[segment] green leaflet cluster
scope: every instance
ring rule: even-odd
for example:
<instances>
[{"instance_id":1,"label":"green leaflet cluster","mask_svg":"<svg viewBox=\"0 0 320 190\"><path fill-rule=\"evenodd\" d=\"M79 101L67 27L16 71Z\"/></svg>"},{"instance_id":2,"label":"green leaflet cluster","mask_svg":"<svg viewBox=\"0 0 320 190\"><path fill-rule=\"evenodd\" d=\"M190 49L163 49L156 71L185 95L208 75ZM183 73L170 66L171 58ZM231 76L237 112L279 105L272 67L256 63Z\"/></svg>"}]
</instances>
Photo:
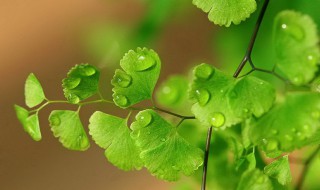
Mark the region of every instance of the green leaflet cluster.
<instances>
[{"instance_id":1,"label":"green leaflet cluster","mask_svg":"<svg viewBox=\"0 0 320 190\"><path fill-rule=\"evenodd\" d=\"M317 28L313 20L307 15L303 15L300 13L293 11L284 11L279 13L275 19L274 26L274 39L276 54L277 67L293 84L298 85L303 85L308 83L313 79L318 68L320 57L319 39L318 37Z\"/></svg>"},{"instance_id":2,"label":"green leaflet cluster","mask_svg":"<svg viewBox=\"0 0 320 190\"><path fill-rule=\"evenodd\" d=\"M222 72L207 64L202 64L194 68L194 80L192 83L190 91L190 98L194 101L194 105L192 107L192 111L198 120L199 120L207 127L212 126L217 128L224 127L229 127L239 123L246 119L252 115L259 117L270 109L273 104L275 97L275 91L272 85L255 77L248 76L241 79L235 79L222 73Z\"/></svg>"},{"instance_id":3,"label":"green leaflet cluster","mask_svg":"<svg viewBox=\"0 0 320 190\"><path fill-rule=\"evenodd\" d=\"M145 48L137 48L126 53L120 62L121 69L117 69L111 81L114 101L105 100L99 90L100 71L92 65L86 64L77 65L70 70L62 83L64 93L66 100L53 101L46 98L40 83L34 74L29 75L25 84L25 102L28 107L34 109L29 111L21 106L15 105L17 117L26 132L36 141L41 140L41 135L38 114L41 109L52 103L69 103L77 106L78 110L53 110L49 117L51 130L65 148L72 150L83 151L90 147L89 138L78 115L83 105L94 103L110 103L129 111L128 116L123 118L98 111L94 112L89 120L89 133L96 144L105 150L104 154L110 163L125 171L138 170L144 167L153 175L160 179L171 181L177 181L182 174L190 177L203 163L203 152L198 146L203 147L197 136L203 135L203 129L213 126L216 130L216 137L224 140L214 142L214 147L219 147L210 158L214 161L212 171L223 164L223 168L212 173L213 179L222 174L231 176L232 182L220 180L220 183L239 190L246 189L286 189L292 180L289 164L288 156L281 157L268 165L258 166L256 147L265 152L267 157L276 158L283 154L311 144L318 144L320 140L320 99L319 88L320 80L316 73L320 57L319 42L315 25L310 17L291 11L284 11L276 17L274 27L274 38L276 54L275 70L280 71L280 76L284 76L292 86L293 91L277 94L273 85L256 77L246 75L240 78L234 78L225 74L211 65L202 63L194 68L192 82L180 75L170 77L161 84L155 95L158 104L171 110L161 110L154 103L152 97L160 74L161 62L156 52ZM235 1L207 0L193 0L194 4L209 14L209 18L217 24L229 26L232 22L236 24L248 17L256 8L256 2L252 0ZM181 111L190 110L194 116L184 116L171 112L172 109ZM140 109L132 106L146 100L152 106ZM159 112L173 116L181 120L174 124L176 120L163 116ZM180 129L189 125L194 128L188 131ZM196 119L198 120L186 124L185 119ZM129 125L130 117L135 117L134 121ZM230 151L234 159L230 164ZM91 97L97 97L92 101L87 101ZM236 170L229 170L230 165ZM305 89L297 88L304 85ZM192 105L186 102L192 100ZM187 138L193 135L197 138Z\"/></svg>"},{"instance_id":4,"label":"green leaflet cluster","mask_svg":"<svg viewBox=\"0 0 320 190\"><path fill-rule=\"evenodd\" d=\"M208 13L208 17L210 21L211 21L215 24L222 26L223 25L227 27L228 27L232 24L230 23L239 24L243 21L250 17L251 14L256 10L257 6L256 1L254 0L193 0L193 4L204 11L206 13Z\"/></svg>"},{"instance_id":5,"label":"green leaflet cluster","mask_svg":"<svg viewBox=\"0 0 320 190\"><path fill-rule=\"evenodd\" d=\"M124 70L117 69L111 82L114 86L113 91L113 102L104 99L99 92L99 80L100 72L93 66L86 64L77 65L68 72L67 77L62 82L63 91L67 100L63 100L55 101L45 98L41 85L37 78L32 74L26 79L25 90L26 104L31 108L36 106L40 107L30 111L16 105L15 108L18 118L25 130L33 139L37 141L41 139L41 135L38 118L38 112L48 104L57 103L68 103L78 105L77 111L65 110L53 110L49 117L50 126L53 133L59 140L64 147L71 150L82 151L87 150L90 146L89 140L79 116L80 108L84 105L92 103L111 103L123 108L128 108L130 111L131 106L142 101L151 99L155 85L159 76L161 63L157 54L152 50L138 48L136 51L130 50L119 63ZM154 111L149 109L140 111L136 116L136 121L133 122L129 128L127 125L131 110L127 118L122 118L97 111L90 117L89 132L96 144L105 150L105 155L109 162L121 169L127 171L146 167L152 175L164 180L173 181L178 180L181 174L190 175L202 165L203 161L203 151L190 143L179 135L177 128ZM174 78L184 85L185 95L187 90L185 81L180 78ZM91 101L84 101L88 98L97 95L99 99ZM175 101L179 99L175 97ZM40 105L45 100L47 101Z\"/></svg>"}]
</instances>

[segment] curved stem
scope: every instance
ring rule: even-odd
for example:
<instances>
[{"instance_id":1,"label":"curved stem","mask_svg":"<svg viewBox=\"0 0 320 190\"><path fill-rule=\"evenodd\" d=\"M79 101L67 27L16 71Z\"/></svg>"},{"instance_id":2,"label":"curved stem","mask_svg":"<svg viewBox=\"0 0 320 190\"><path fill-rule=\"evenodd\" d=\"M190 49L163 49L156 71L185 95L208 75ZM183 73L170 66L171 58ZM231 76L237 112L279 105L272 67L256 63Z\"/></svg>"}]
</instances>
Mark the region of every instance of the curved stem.
<instances>
[{"instance_id":1,"label":"curved stem","mask_svg":"<svg viewBox=\"0 0 320 190\"><path fill-rule=\"evenodd\" d=\"M208 161L210 145L211 138L212 132L212 125L208 130L207 135L206 144L204 160L203 166L203 170L202 181L201 190L205 190L206 188L206 181L207 173Z\"/></svg>"},{"instance_id":2,"label":"curved stem","mask_svg":"<svg viewBox=\"0 0 320 190\"><path fill-rule=\"evenodd\" d=\"M167 110L162 109L155 106L154 105L153 110L154 110L162 112L167 114L172 115L176 117L181 118L185 120L186 119L195 119L195 116L185 116L175 113L171 112Z\"/></svg>"},{"instance_id":3,"label":"curved stem","mask_svg":"<svg viewBox=\"0 0 320 190\"><path fill-rule=\"evenodd\" d=\"M239 77L238 76L241 72L247 62L249 61L250 65L253 66L253 64L251 60L251 55L255 42L260 26L262 22L262 20L266 11L269 1L270 0L265 0L265 1L261 10L258 18L254 29L248 46L246 53L243 59L239 65L233 76L235 78Z\"/></svg>"},{"instance_id":4,"label":"curved stem","mask_svg":"<svg viewBox=\"0 0 320 190\"><path fill-rule=\"evenodd\" d=\"M307 174L310 168L310 165L313 160L318 154L320 151L320 146L317 147L317 148L310 156L305 162L305 165L301 173L301 176L297 183L295 190L302 190L303 184L305 180Z\"/></svg>"}]
</instances>

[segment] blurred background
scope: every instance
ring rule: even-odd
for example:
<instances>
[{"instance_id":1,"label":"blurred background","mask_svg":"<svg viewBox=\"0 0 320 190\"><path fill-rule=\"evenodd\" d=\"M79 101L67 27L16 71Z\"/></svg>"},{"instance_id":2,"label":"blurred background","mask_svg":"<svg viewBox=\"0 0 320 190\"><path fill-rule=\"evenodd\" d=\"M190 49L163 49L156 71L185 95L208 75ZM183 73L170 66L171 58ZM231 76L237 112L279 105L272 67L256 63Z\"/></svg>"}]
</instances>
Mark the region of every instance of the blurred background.
<instances>
[{"instance_id":1,"label":"blurred background","mask_svg":"<svg viewBox=\"0 0 320 190\"><path fill-rule=\"evenodd\" d=\"M162 61L162 70L160 81L165 80L169 74L183 74L188 75L190 69L193 65L205 62L213 64L228 72L233 72L243 56L255 22L258 12L254 13L251 18L240 26L232 26L228 29L218 27L209 22L206 14L192 5L191 1L181 0L121 0L117 1L107 0L58 0L54 1L44 0L25 1L19 0L0 0L0 67L1 71L0 84L0 189L7 190L20 190L39 189L54 190L75 189L82 190L86 189L145 190L170 189L174 184L158 180L145 171L124 172L109 164L103 154L104 150L97 147L92 141L90 150L83 152L67 151L53 136L48 124L47 117L52 109L70 108L59 106L51 106L40 112L40 123L43 139L39 142L35 142L24 132L22 127L16 118L13 107L14 104L24 105L24 82L29 73L33 72L41 82L47 97L53 100L64 99L61 87L61 82L70 68L76 64L87 63L94 65L102 70L101 82L105 95L111 99L111 88L110 81L122 55L130 49L134 49L139 46L152 48L158 53ZM295 9L311 15L319 26L320 22L319 8L320 4L318 0L312 3L300 0L271 1L255 47L253 58L260 66L267 68L272 64L272 56L265 57L266 52L272 55L271 32L273 17L282 9ZM100 107L89 106L81 112L83 124L87 127L89 115L98 109L114 112L112 107L98 106ZM258 1L258 10L263 3Z\"/></svg>"}]
</instances>

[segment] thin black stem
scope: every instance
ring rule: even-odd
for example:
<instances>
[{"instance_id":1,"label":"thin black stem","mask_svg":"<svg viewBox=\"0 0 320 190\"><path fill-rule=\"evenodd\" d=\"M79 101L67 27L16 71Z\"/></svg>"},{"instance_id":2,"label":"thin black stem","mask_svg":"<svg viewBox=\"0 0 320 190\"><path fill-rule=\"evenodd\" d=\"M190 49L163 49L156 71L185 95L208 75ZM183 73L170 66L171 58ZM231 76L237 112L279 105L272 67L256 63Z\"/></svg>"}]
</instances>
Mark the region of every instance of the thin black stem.
<instances>
[{"instance_id":1,"label":"thin black stem","mask_svg":"<svg viewBox=\"0 0 320 190\"><path fill-rule=\"evenodd\" d=\"M212 132L212 125L208 130L207 135L206 144L204 160L203 166L203 170L202 181L201 190L205 190L206 188L206 183L207 173L208 161L210 145Z\"/></svg>"},{"instance_id":2,"label":"thin black stem","mask_svg":"<svg viewBox=\"0 0 320 190\"><path fill-rule=\"evenodd\" d=\"M269 2L269 0L265 0L265 1L261 10L258 18L252 35L248 46L247 51L243 59L239 65L233 76L235 77L233 78L237 78L240 73L244 67L247 62L249 61L252 67L253 65L251 59L251 55L255 42L259 29L263 19L265 13Z\"/></svg>"},{"instance_id":3,"label":"thin black stem","mask_svg":"<svg viewBox=\"0 0 320 190\"><path fill-rule=\"evenodd\" d=\"M295 190L302 190L303 184L305 180L306 176L306 175L308 172L310 168L310 165L313 160L318 154L320 150L320 146L317 147L317 148L310 156L305 162L305 165L301 173L301 176L297 183Z\"/></svg>"},{"instance_id":4,"label":"thin black stem","mask_svg":"<svg viewBox=\"0 0 320 190\"><path fill-rule=\"evenodd\" d=\"M195 116L185 116L175 113L171 112L167 110L162 109L157 107L153 107L154 110L169 114L169 115L173 115L174 116L185 120L186 119L195 119Z\"/></svg>"}]
</instances>

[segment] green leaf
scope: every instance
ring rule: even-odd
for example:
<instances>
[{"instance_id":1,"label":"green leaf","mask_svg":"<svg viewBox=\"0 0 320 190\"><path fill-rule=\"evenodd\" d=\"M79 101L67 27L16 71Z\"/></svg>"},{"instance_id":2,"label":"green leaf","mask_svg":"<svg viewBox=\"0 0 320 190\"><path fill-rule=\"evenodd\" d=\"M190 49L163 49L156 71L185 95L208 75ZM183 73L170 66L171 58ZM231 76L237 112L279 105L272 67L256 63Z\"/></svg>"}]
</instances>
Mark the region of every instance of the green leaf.
<instances>
[{"instance_id":1,"label":"green leaf","mask_svg":"<svg viewBox=\"0 0 320 190\"><path fill-rule=\"evenodd\" d=\"M105 155L111 163L123 170L142 169L143 163L139 156L140 151L136 145L135 145L133 140L130 136L130 130L127 126L127 120L97 111L90 117L89 132L93 139L98 145L106 150Z\"/></svg>"},{"instance_id":2,"label":"green leaf","mask_svg":"<svg viewBox=\"0 0 320 190\"><path fill-rule=\"evenodd\" d=\"M40 83L36 77L32 72L27 78L26 82L25 83L25 102L27 106L31 108L36 106L40 104L45 98L45 96L42 87Z\"/></svg>"},{"instance_id":3,"label":"green leaf","mask_svg":"<svg viewBox=\"0 0 320 190\"><path fill-rule=\"evenodd\" d=\"M232 24L230 23L238 24L242 21L243 21L250 17L250 16L256 9L257 5L255 0L193 0L193 4L195 5L206 13L208 13L208 16L209 20L216 24L221 26L223 25L227 27L228 27Z\"/></svg>"},{"instance_id":4,"label":"green leaf","mask_svg":"<svg viewBox=\"0 0 320 190\"><path fill-rule=\"evenodd\" d=\"M235 79L222 73L222 72L207 64L200 64L194 70L195 77L190 90L190 97L195 103L192 107L192 111L197 119L199 119L205 126L224 127L228 127L236 124L251 116L252 114L258 117L270 109L274 101L275 91L272 86L272 85L257 78L249 76L239 79Z\"/></svg>"},{"instance_id":5,"label":"green leaf","mask_svg":"<svg viewBox=\"0 0 320 190\"><path fill-rule=\"evenodd\" d=\"M236 115L242 118L252 114L257 117L259 117L266 112L271 108L275 99L275 90L272 85L259 79L255 77L249 76L239 80L238 81L230 92L229 96L229 103L233 110Z\"/></svg>"},{"instance_id":6,"label":"green leaf","mask_svg":"<svg viewBox=\"0 0 320 190\"><path fill-rule=\"evenodd\" d=\"M270 180L267 175L266 175L261 171L257 169L253 169L255 170L248 170L242 174L237 190L272 190L274 189Z\"/></svg>"},{"instance_id":7,"label":"green leaf","mask_svg":"<svg viewBox=\"0 0 320 190\"><path fill-rule=\"evenodd\" d=\"M136 117L136 121L132 123L131 128L133 130L131 137L135 140L136 144L141 150L140 158L144 161L145 166L150 172L150 173L158 178L170 181L174 181L179 179L181 173L188 176L194 173L203 162L203 151L191 145L183 138L178 134L176 126L174 127L152 110L145 110L140 112Z\"/></svg>"},{"instance_id":8,"label":"green leaf","mask_svg":"<svg viewBox=\"0 0 320 190\"><path fill-rule=\"evenodd\" d=\"M50 113L49 119L50 125L55 137L59 138L59 140L63 145L64 147L68 149L73 150L83 151L89 148L90 146L89 140L83 128L78 112L66 110L55 110Z\"/></svg>"},{"instance_id":9,"label":"green leaf","mask_svg":"<svg viewBox=\"0 0 320 190\"><path fill-rule=\"evenodd\" d=\"M319 131L320 123L320 93L304 92L289 93L284 99L284 101L275 106L267 113L255 121L252 121L251 126L250 135L251 139L256 145L260 145L263 151L265 151L268 157L277 157L283 152L291 151L306 145L306 142L312 142L312 138L317 138L313 136L318 129Z\"/></svg>"},{"instance_id":10,"label":"green leaf","mask_svg":"<svg viewBox=\"0 0 320 190\"><path fill-rule=\"evenodd\" d=\"M288 185L291 183L292 179L289 162L288 157L287 155L279 159L274 161L268 165L264 168L264 173L270 177L273 178L277 179L278 182L282 185Z\"/></svg>"},{"instance_id":11,"label":"green leaf","mask_svg":"<svg viewBox=\"0 0 320 190\"><path fill-rule=\"evenodd\" d=\"M70 70L67 75L67 78L63 79L62 84L63 89L64 93L65 96L70 103L76 104L80 102L80 101L90 97L94 95L98 92L98 85L99 81L100 73L94 66L87 64L80 64L82 65L77 65Z\"/></svg>"},{"instance_id":12,"label":"green leaf","mask_svg":"<svg viewBox=\"0 0 320 190\"><path fill-rule=\"evenodd\" d=\"M302 85L308 83L314 76L317 69L317 65L320 59L320 50L318 45L319 41L316 25L312 19L312 18L307 15L304 15L298 12L286 10L279 13L275 19L274 24L274 37L277 59L277 67L293 84L298 85Z\"/></svg>"},{"instance_id":13,"label":"green leaf","mask_svg":"<svg viewBox=\"0 0 320 190\"><path fill-rule=\"evenodd\" d=\"M243 157L242 157L236 161L235 166L236 171L238 171L240 173L247 170L251 170L256 168L256 160L254 152L253 152L249 154Z\"/></svg>"},{"instance_id":14,"label":"green leaf","mask_svg":"<svg viewBox=\"0 0 320 190\"><path fill-rule=\"evenodd\" d=\"M156 92L156 99L159 104L166 107L180 107L184 106L187 102L189 81L183 76L179 75L173 75L175 76L171 76L160 85Z\"/></svg>"},{"instance_id":15,"label":"green leaf","mask_svg":"<svg viewBox=\"0 0 320 190\"><path fill-rule=\"evenodd\" d=\"M112 90L113 92L113 99L116 105L120 107L128 107L144 100L151 99L154 88L159 76L160 72L161 63L157 53L152 50L137 48L136 51L131 50L127 53L125 55L120 62L120 66L121 66L123 70L117 69L113 78L111 82L114 87Z\"/></svg>"},{"instance_id":16,"label":"green leaf","mask_svg":"<svg viewBox=\"0 0 320 190\"><path fill-rule=\"evenodd\" d=\"M17 105L13 106L15 107L16 114L18 119L23 126L24 130L30 135L32 139L36 141L40 141L42 137L41 134L39 123L38 115L37 113L30 116L29 117L29 112L25 109L24 108Z\"/></svg>"}]
</instances>

